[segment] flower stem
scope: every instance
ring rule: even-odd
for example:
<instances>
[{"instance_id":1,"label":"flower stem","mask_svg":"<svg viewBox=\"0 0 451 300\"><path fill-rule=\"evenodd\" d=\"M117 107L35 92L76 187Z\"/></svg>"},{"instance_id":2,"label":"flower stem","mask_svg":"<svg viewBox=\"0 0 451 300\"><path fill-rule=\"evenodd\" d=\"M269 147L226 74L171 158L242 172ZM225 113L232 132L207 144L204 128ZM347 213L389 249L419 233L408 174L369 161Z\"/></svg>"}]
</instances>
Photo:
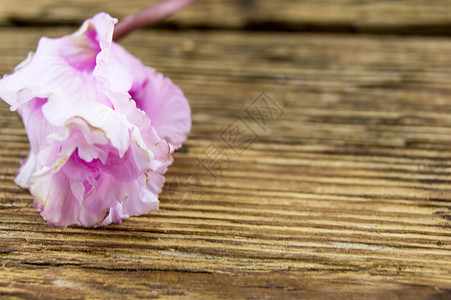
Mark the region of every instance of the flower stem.
<instances>
[{"instance_id":1,"label":"flower stem","mask_svg":"<svg viewBox=\"0 0 451 300\"><path fill-rule=\"evenodd\" d=\"M164 19L175 13L180 10L192 4L198 0L166 0L137 13L129 16L119 22L115 28L113 38L116 41L125 36L134 30L156 22Z\"/></svg>"}]
</instances>

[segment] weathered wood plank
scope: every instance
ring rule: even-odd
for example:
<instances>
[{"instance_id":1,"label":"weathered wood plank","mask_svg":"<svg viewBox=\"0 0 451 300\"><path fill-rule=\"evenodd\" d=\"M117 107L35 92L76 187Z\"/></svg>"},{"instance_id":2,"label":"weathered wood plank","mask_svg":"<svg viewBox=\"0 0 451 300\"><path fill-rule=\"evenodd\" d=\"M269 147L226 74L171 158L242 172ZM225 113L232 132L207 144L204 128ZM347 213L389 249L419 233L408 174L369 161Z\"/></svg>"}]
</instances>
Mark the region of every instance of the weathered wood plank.
<instances>
[{"instance_id":1,"label":"weathered wood plank","mask_svg":"<svg viewBox=\"0 0 451 300\"><path fill-rule=\"evenodd\" d=\"M366 1L334 0L321 1L313 0L281 0L277 1L267 0L252 1L248 0L210 0L203 1L171 18L168 22L180 26L196 26L220 28L265 28L269 26L274 29L280 28L304 30L348 31L414 33L450 33L449 28L451 21L451 0L410 1L402 0L387 1L365 0ZM79 23L102 9L116 17L120 18L144 8L157 0L136 0L132 1L110 0L99 0L94 2L89 0L70 0L66 1L50 0L31 1L25 0L1 0L0 5L0 24L48 23Z\"/></svg>"},{"instance_id":2,"label":"weathered wood plank","mask_svg":"<svg viewBox=\"0 0 451 300\"><path fill-rule=\"evenodd\" d=\"M434 38L385 38L289 34L247 33L217 31L197 33L146 31L124 40L123 45L146 63L169 75L186 93L191 102L193 114L193 131L184 149L176 154L175 163L169 170L164 191L161 196L161 211L130 219L121 224L101 229L57 228L47 225L33 208L31 196L12 183L20 159L28 152L27 138L17 115L0 104L0 253L2 268L0 272L0 295L23 297L85 297L89 298L129 296L141 297L218 298L335 298L338 291L342 297L397 297L438 298L451 296L451 234L450 230L451 186L451 91L448 84L451 78L451 40ZM73 31L69 29L27 29L2 29L0 49L0 72L8 72L34 48L40 34L58 36ZM220 138L221 133L240 116L259 136L240 156ZM264 131L244 111L261 92L265 92L282 107L283 114L265 125L269 131ZM213 141L232 161L215 179L197 164L197 160ZM194 199L191 186L176 184L187 179L197 174L202 193Z\"/></svg>"}]
</instances>

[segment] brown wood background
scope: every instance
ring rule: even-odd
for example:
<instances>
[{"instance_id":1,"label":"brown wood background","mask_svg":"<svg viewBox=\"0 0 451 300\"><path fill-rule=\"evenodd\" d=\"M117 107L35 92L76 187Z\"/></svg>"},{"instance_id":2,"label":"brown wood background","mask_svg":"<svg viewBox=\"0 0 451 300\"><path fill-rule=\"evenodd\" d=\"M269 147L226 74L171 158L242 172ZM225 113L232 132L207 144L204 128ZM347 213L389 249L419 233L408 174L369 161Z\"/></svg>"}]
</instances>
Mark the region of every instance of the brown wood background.
<instances>
[{"instance_id":1,"label":"brown wood background","mask_svg":"<svg viewBox=\"0 0 451 300\"><path fill-rule=\"evenodd\" d=\"M451 0L392 0L388 1L366 0L250 0L201 0L193 8L184 11L171 18L166 22L174 26L191 27L240 29L247 28L265 28L277 29L335 31L375 31L379 33L385 33L398 32L416 34L421 33L451 33ZM130 1L116 0L67 0L63 1L55 0L1 0L0 5L0 24L6 25L41 24L68 24L77 25L83 20L101 10L120 18L144 8L159 0L134 0Z\"/></svg>"},{"instance_id":2,"label":"brown wood background","mask_svg":"<svg viewBox=\"0 0 451 300\"><path fill-rule=\"evenodd\" d=\"M31 196L12 182L22 157L28 154L28 142L20 118L0 102L0 297L13 298L97 299L101 298L250 299L261 298L449 299L451 295L451 38L447 34L451 20L451 1L237 1L202 1L166 22L167 26L138 31L120 43L144 62L171 77L186 92L192 107L194 127L187 143L175 156L175 162L168 173L159 211L100 229L56 228L45 223L33 207ZM1 0L0 5L0 73L8 73L34 49L40 36L56 37L73 32L82 20L103 9L119 17L146 6L149 1L51 1ZM244 112L263 91L279 105L283 113L267 123L265 132ZM255 131L246 137L258 137L238 154L221 139L224 131L235 122L245 122ZM197 163L212 145L218 147L230 160L214 178ZM193 197L193 187L183 183L192 180L201 195Z\"/></svg>"}]
</instances>

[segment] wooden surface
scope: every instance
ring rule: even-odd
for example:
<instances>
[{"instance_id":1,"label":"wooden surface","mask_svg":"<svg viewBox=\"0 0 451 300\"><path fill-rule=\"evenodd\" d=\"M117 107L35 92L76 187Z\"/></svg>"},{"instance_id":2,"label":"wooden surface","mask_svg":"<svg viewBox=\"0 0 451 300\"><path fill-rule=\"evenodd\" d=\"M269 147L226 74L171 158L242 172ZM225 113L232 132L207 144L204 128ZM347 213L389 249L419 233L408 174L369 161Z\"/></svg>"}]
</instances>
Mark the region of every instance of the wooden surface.
<instances>
[{"instance_id":1,"label":"wooden surface","mask_svg":"<svg viewBox=\"0 0 451 300\"><path fill-rule=\"evenodd\" d=\"M56 228L45 223L33 207L31 196L12 182L20 162L28 151L28 142L20 120L4 103L0 103L0 297L21 298L133 298L218 299L304 298L323 299L449 299L451 295L451 71L451 37L344 35L213 30L195 31L143 30L122 41L123 46L150 65L172 78L185 92L192 106L193 128L187 144L175 156L175 163L169 169L159 211L100 229ZM0 72L9 72L34 48L40 35L55 37L73 32L74 27L2 27L0 33ZM266 99L276 113L265 124L265 130L245 112L256 108L254 100ZM213 147L219 149L228 160L219 171L209 173L198 164ZM228 129L243 121L253 130L242 133L249 141L241 147L229 146ZM405 1L391 1L384 4L396 11ZM426 7L426 2L415 1L410 9ZM7 12L21 11L10 2ZM83 17L76 9L72 20ZM65 19L69 14L61 14L54 20ZM294 6L298 2L280 1ZM449 1L434 1L443 6ZM428 18L428 10L421 16Z\"/></svg>"},{"instance_id":2,"label":"wooden surface","mask_svg":"<svg viewBox=\"0 0 451 300\"><path fill-rule=\"evenodd\" d=\"M451 0L392 0L388 1L372 0L252 0L200 0L195 6L169 19L166 23L173 26L211 28L244 29L282 29L316 31L397 33L422 34L439 34L444 33L451 34ZM25 0L1 0L0 5L0 24L33 24L38 25L63 23L77 25L83 20L99 11L105 11L120 18L144 8L159 0L135 0L131 1L115 0L39 0L35 1Z\"/></svg>"}]
</instances>

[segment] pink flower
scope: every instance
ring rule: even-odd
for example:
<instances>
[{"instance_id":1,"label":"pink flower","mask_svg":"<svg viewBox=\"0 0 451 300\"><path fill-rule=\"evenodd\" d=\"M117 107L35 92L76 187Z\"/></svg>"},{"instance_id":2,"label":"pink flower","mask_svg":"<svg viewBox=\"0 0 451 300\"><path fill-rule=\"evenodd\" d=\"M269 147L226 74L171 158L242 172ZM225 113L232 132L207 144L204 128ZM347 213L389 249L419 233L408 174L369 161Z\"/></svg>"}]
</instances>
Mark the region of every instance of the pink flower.
<instances>
[{"instance_id":1,"label":"pink flower","mask_svg":"<svg viewBox=\"0 0 451 300\"><path fill-rule=\"evenodd\" d=\"M87 21L72 35L56 39L41 38L37 50L15 69L14 73L0 80L0 97L21 115L30 143L30 150L27 160L20 169L15 183L29 189L35 200L35 205L45 220L56 225L65 226L75 224L87 227L118 223L123 219L158 209L158 195L161 191L164 183L163 175L172 161L171 153L182 145L191 127L190 107L182 91L167 78L147 67L112 40L114 25L117 20L104 13L100 13Z\"/></svg>"}]
</instances>

